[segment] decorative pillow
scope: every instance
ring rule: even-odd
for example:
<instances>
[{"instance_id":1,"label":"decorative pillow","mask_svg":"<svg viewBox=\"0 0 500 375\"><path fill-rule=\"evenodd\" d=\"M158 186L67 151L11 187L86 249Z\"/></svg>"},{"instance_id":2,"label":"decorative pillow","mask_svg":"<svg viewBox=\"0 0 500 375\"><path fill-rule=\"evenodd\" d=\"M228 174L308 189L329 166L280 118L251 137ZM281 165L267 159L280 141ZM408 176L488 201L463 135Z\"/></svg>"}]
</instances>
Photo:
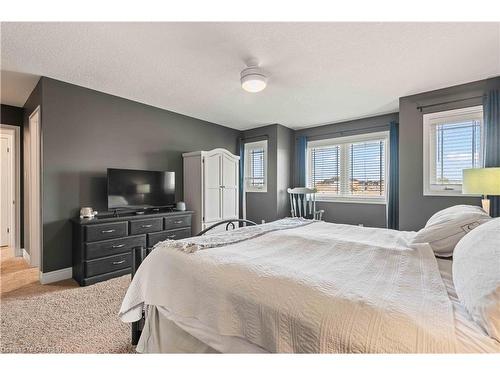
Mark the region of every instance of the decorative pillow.
<instances>
[{"instance_id":1,"label":"decorative pillow","mask_svg":"<svg viewBox=\"0 0 500 375\"><path fill-rule=\"evenodd\" d=\"M429 219L424 228L418 231L411 243L429 243L436 255L443 257L447 257L452 256L454 248L461 238L473 229L491 219L491 217L487 214L479 206L457 205L440 211L435 214Z\"/></svg>"},{"instance_id":2,"label":"decorative pillow","mask_svg":"<svg viewBox=\"0 0 500 375\"><path fill-rule=\"evenodd\" d=\"M455 248L452 266L453 281L460 301L465 307L473 319L493 338L500 342L500 217L491 220L470 232L461 239Z\"/></svg>"}]
</instances>

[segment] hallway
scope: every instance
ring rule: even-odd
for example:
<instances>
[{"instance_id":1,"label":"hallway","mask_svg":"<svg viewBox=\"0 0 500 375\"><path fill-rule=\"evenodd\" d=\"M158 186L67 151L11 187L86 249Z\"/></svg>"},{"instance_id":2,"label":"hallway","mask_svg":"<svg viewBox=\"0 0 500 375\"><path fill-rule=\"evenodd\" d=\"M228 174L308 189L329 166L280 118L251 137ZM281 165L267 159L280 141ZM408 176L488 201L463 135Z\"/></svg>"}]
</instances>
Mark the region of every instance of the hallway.
<instances>
[{"instance_id":1,"label":"hallway","mask_svg":"<svg viewBox=\"0 0 500 375\"><path fill-rule=\"evenodd\" d=\"M39 273L37 267L31 267L23 257L15 257L14 249L7 247L1 247L0 276L0 293L3 295L8 292L14 291L18 289L32 284L39 285Z\"/></svg>"}]
</instances>

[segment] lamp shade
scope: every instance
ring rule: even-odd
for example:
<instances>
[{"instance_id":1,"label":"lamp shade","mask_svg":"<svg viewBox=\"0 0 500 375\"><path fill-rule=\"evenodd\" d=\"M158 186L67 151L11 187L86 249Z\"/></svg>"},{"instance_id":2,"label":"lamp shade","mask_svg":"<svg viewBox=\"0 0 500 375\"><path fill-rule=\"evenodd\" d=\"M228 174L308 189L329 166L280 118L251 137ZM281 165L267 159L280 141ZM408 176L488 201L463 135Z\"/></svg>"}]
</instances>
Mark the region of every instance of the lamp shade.
<instances>
[{"instance_id":1,"label":"lamp shade","mask_svg":"<svg viewBox=\"0 0 500 375\"><path fill-rule=\"evenodd\" d=\"M496 195L500 195L500 168L493 167L495 168L483 168L463 169L463 176L462 193L467 194Z\"/></svg>"}]
</instances>

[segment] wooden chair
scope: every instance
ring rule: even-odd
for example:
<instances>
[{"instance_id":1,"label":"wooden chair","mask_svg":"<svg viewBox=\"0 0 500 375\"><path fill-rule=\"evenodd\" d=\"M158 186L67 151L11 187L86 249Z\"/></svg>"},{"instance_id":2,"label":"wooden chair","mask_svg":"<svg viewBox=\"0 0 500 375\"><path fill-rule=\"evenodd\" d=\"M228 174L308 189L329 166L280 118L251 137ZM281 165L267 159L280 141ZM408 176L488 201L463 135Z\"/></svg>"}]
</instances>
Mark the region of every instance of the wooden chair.
<instances>
[{"instance_id":1,"label":"wooden chair","mask_svg":"<svg viewBox=\"0 0 500 375\"><path fill-rule=\"evenodd\" d=\"M317 190L303 187L299 187L297 188L288 188L287 191L289 194L291 210L291 217L300 217L310 219L318 220L322 220L324 210L316 210L316 196Z\"/></svg>"}]
</instances>

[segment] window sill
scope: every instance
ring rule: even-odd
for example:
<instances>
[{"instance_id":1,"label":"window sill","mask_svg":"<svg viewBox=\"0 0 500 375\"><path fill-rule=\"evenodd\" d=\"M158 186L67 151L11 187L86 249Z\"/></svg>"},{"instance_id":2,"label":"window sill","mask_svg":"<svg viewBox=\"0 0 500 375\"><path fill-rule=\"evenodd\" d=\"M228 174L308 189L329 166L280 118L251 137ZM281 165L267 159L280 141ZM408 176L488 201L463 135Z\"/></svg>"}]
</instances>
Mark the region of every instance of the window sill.
<instances>
[{"instance_id":1,"label":"window sill","mask_svg":"<svg viewBox=\"0 0 500 375\"><path fill-rule=\"evenodd\" d=\"M367 199L359 198L349 198L345 197L337 198L332 198L320 197L316 196L316 202L333 203L337 203L360 204L369 204L386 205L387 201L384 199L371 199L365 198Z\"/></svg>"},{"instance_id":2,"label":"window sill","mask_svg":"<svg viewBox=\"0 0 500 375\"><path fill-rule=\"evenodd\" d=\"M258 189L260 190L254 189L245 189L245 193L267 193L267 189Z\"/></svg>"},{"instance_id":3,"label":"window sill","mask_svg":"<svg viewBox=\"0 0 500 375\"><path fill-rule=\"evenodd\" d=\"M481 195L471 194L464 194L459 191L424 191L423 196L438 196L443 197L441 196L454 197L481 197Z\"/></svg>"}]
</instances>

